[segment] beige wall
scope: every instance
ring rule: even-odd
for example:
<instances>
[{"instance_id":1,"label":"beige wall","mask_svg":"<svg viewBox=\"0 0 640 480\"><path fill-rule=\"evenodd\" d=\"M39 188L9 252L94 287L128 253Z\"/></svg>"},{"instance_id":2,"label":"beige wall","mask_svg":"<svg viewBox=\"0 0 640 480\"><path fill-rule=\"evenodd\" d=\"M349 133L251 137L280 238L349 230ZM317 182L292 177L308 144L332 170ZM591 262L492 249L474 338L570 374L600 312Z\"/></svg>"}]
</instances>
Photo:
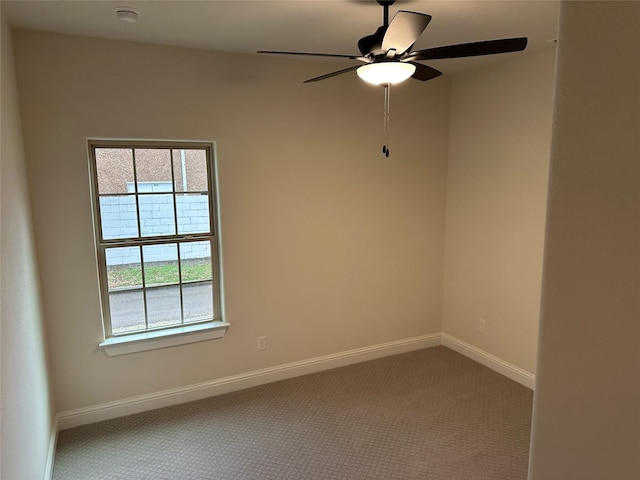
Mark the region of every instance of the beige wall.
<instances>
[{"instance_id":1,"label":"beige wall","mask_svg":"<svg viewBox=\"0 0 640 480\"><path fill-rule=\"evenodd\" d=\"M445 77L428 83L408 82L394 89L392 99L391 159L381 157L383 89L364 85L353 75L334 78L318 84L302 85L303 80L345 64L226 54L25 32L16 34L16 55L45 310L47 314L52 373L59 412L200 382L317 356L437 332L441 330L445 183L448 142L449 82ZM87 170L86 137L213 140L217 142L227 319L233 324L224 339L110 358L96 348L102 337ZM269 350L256 352L256 336L268 335Z\"/></svg>"},{"instance_id":2,"label":"beige wall","mask_svg":"<svg viewBox=\"0 0 640 480\"><path fill-rule=\"evenodd\" d=\"M1 307L1 434L0 477L4 479L39 480L45 478L50 441L54 432L52 398L50 394L44 328L42 316L25 167L25 163L10 26L1 18L1 90L0 243L1 271L0 277Z\"/></svg>"},{"instance_id":3,"label":"beige wall","mask_svg":"<svg viewBox=\"0 0 640 480\"><path fill-rule=\"evenodd\" d=\"M535 373L545 215L552 113L555 48L551 46L546 50L531 56L517 58L455 76L452 85L450 139L446 211L443 332L527 371ZM486 334L478 331L479 318L486 321Z\"/></svg>"},{"instance_id":4,"label":"beige wall","mask_svg":"<svg viewBox=\"0 0 640 480\"><path fill-rule=\"evenodd\" d=\"M631 480L640 478L640 103L640 2L568 2L563 5L558 50L558 61L544 273L539 362L535 394L530 476L532 480L563 479L604 479Z\"/></svg>"},{"instance_id":5,"label":"beige wall","mask_svg":"<svg viewBox=\"0 0 640 480\"><path fill-rule=\"evenodd\" d=\"M21 33L17 38L17 57L34 214L58 410L66 410L329 353L440 330L443 235L449 86L447 80L401 86L393 94L393 159L380 159L381 93L342 76L317 85L300 85L300 80L331 69L332 64L248 57L57 36ZM640 3L577 2L564 5L560 40L542 314L530 478L638 478L638 422L639 213L638 208L638 26ZM225 339L108 359L95 348L101 336L90 214L85 140L87 136L218 140L228 320L233 324ZM444 324L445 331L526 369L535 370L526 329L535 337L536 283L541 232L533 227L544 211L541 167L552 57L551 53L500 67L500 77L484 69L456 79L451 117L452 147L449 179ZM51 422L31 238L11 58L3 23L2 42L2 474L40 477ZM461 296L473 286L460 276L460 268L480 277L484 253L497 254L496 282L481 289L491 299L508 300L501 310L477 309L483 298ZM474 91L509 98L506 117L478 109L486 99L469 97ZM498 125L523 144L499 143L490 126ZM255 353L255 336L269 334L269 351ZM466 218L479 238L462 246ZM513 159L519 169L498 174L494 167ZM507 78L518 79L528 72L525 96ZM533 289L524 295L518 271L526 272ZM486 335L479 337L476 322L481 314L488 322ZM479 215L482 226L460 207L466 202ZM536 181L520 183L526 195L512 188L527 173ZM515 239L503 251L495 247L500 239ZM511 219L514 231L499 225L499 217ZM523 310L513 315L513 298L522 300ZM473 117L483 121L484 132L477 132ZM477 161L490 162L491 170L480 169ZM523 342L522 354L509 345ZM461 299L465 305L459 312L453 301ZM527 106L527 123L518 122ZM539 139L532 145L525 131ZM473 179L460 168L472 168Z\"/></svg>"}]
</instances>

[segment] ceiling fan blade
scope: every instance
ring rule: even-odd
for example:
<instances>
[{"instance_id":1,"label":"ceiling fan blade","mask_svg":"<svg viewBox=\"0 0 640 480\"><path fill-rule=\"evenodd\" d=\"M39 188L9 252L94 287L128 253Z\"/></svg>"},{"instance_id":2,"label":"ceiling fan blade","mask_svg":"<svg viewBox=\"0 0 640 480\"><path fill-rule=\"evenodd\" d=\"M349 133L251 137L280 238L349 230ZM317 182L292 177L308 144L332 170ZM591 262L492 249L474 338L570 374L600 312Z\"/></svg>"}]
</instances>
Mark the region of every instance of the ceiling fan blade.
<instances>
[{"instance_id":1,"label":"ceiling fan blade","mask_svg":"<svg viewBox=\"0 0 640 480\"><path fill-rule=\"evenodd\" d=\"M423 64L412 62L408 62L416 67L416 71L414 73L411 78L413 78L422 81L426 81L437 77L443 74L438 70Z\"/></svg>"},{"instance_id":2,"label":"ceiling fan blade","mask_svg":"<svg viewBox=\"0 0 640 480\"><path fill-rule=\"evenodd\" d=\"M307 83L314 82L322 80L346 73L356 70L361 67L359 66L361 65L356 65L344 69L326 74L306 80L302 83Z\"/></svg>"},{"instance_id":3,"label":"ceiling fan blade","mask_svg":"<svg viewBox=\"0 0 640 480\"><path fill-rule=\"evenodd\" d=\"M267 54L286 55L305 56L328 57L339 58L343 58L362 61L368 63L371 61L365 57L352 55L334 54L317 53L299 52L272 51L261 50L257 52L259 54Z\"/></svg>"},{"instance_id":4,"label":"ceiling fan blade","mask_svg":"<svg viewBox=\"0 0 640 480\"><path fill-rule=\"evenodd\" d=\"M444 59L488 55L512 52L524 50L527 44L527 37L519 37L517 38L511 38L478 42L469 43L432 48L413 52L404 58L405 61Z\"/></svg>"},{"instance_id":5,"label":"ceiling fan blade","mask_svg":"<svg viewBox=\"0 0 640 480\"><path fill-rule=\"evenodd\" d=\"M422 33L432 18L430 15L409 11L399 10L393 18L384 35L382 43L382 51L387 52L391 49L396 50L396 56L404 53L412 46Z\"/></svg>"}]
</instances>

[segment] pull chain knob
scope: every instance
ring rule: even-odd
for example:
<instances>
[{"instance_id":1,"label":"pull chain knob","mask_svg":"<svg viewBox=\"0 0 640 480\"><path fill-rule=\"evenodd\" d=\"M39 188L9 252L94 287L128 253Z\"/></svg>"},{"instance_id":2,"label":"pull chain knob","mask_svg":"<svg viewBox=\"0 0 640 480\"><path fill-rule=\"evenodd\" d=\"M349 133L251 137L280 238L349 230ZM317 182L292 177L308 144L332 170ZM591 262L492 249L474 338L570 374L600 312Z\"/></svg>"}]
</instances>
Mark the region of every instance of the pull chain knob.
<instances>
[{"instance_id":1,"label":"pull chain knob","mask_svg":"<svg viewBox=\"0 0 640 480\"><path fill-rule=\"evenodd\" d=\"M388 158L390 154L389 146L389 134L390 112L390 90L391 84L387 84L383 86L385 90L384 101L384 121L383 123L384 127L385 143L382 150L383 154Z\"/></svg>"}]
</instances>

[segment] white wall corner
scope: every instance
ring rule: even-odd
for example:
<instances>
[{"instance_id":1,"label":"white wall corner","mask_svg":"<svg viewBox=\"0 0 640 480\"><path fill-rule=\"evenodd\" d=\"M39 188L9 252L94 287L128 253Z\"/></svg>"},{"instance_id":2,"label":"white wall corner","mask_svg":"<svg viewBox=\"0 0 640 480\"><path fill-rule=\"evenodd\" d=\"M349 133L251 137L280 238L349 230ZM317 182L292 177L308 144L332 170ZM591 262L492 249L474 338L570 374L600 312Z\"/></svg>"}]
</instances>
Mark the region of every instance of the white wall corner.
<instances>
[{"instance_id":1,"label":"white wall corner","mask_svg":"<svg viewBox=\"0 0 640 480\"><path fill-rule=\"evenodd\" d=\"M58 436L59 426L58 416L55 416L53 422L52 428L47 455L46 466L44 477L44 480L53 480L53 471L55 456L57 440Z\"/></svg>"},{"instance_id":2,"label":"white wall corner","mask_svg":"<svg viewBox=\"0 0 640 480\"><path fill-rule=\"evenodd\" d=\"M534 389L535 383L535 375L532 373L518 367L474 346L460 340L448 334L441 332L441 344L505 376L510 379L515 381L532 390Z\"/></svg>"}]
</instances>

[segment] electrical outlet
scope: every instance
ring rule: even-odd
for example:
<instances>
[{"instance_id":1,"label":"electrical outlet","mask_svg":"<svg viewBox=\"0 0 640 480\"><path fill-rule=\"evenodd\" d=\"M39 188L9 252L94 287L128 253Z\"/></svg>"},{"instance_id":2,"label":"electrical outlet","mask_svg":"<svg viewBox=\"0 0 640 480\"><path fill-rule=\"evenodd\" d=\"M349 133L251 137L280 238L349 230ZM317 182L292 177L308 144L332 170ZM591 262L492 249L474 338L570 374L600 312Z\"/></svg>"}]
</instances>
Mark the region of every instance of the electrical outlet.
<instances>
[{"instance_id":1,"label":"electrical outlet","mask_svg":"<svg viewBox=\"0 0 640 480\"><path fill-rule=\"evenodd\" d=\"M480 318L478 321L478 331L483 334L486 333L486 322L484 319Z\"/></svg>"},{"instance_id":2,"label":"electrical outlet","mask_svg":"<svg viewBox=\"0 0 640 480\"><path fill-rule=\"evenodd\" d=\"M257 349L258 351L262 351L267 349L267 337L265 336L261 336L257 337Z\"/></svg>"}]
</instances>

